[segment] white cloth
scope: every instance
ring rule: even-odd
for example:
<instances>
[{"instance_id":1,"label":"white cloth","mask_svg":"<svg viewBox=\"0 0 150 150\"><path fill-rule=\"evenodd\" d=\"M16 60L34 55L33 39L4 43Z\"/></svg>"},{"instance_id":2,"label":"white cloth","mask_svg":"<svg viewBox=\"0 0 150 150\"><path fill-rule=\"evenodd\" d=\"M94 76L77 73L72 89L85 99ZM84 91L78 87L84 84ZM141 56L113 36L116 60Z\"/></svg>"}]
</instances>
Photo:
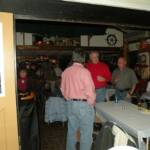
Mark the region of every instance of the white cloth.
<instances>
[{"instance_id":1,"label":"white cloth","mask_svg":"<svg viewBox=\"0 0 150 150\"><path fill-rule=\"evenodd\" d=\"M64 99L59 97L51 97L46 101L45 108L45 122L47 123L51 123L56 121L60 121L64 122L67 121L67 108L66 103Z\"/></svg>"},{"instance_id":2,"label":"white cloth","mask_svg":"<svg viewBox=\"0 0 150 150\"><path fill-rule=\"evenodd\" d=\"M135 148L134 147L126 146L125 146L116 146L118 147L114 147L108 150L139 150Z\"/></svg>"},{"instance_id":3,"label":"white cloth","mask_svg":"<svg viewBox=\"0 0 150 150\"><path fill-rule=\"evenodd\" d=\"M126 134L119 128L115 125L113 125L112 130L113 135L115 136L114 145L115 146L123 146L127 145L128 141L128 138Z\"/></svg>"},{"instance_id":4,"label":"white cloth","mask_svg":"<svg viewBox=\"0 0 150 150\"><path fill-rule=\"evenodd\" d=\"M114 146L127 146L128 142L129 141L130 141L136 145L136 143L134 139L127 133L115 125L113 125L112 132L114 134L115 138Z\"/></svg>"}]
</instances>

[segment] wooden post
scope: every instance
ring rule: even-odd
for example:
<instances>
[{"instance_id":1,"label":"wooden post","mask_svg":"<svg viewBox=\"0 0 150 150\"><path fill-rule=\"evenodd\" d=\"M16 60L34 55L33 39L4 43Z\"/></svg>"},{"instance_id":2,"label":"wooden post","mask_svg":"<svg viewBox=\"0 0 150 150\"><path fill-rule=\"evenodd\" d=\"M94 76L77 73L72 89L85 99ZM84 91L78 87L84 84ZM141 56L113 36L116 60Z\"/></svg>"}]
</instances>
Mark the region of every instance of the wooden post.
<instances>
[{"instance_id":1,"label":"wooden post","mask_svg":"<svg viewBox=\"0 0 150 150\"><path fill-rule=\"evenodd\" d=\"M125 38L123 45L123 55L126 59L127 61L128 59L128 53L129 51L128 46L128 42Z\"/></svg>"}]
</instances>

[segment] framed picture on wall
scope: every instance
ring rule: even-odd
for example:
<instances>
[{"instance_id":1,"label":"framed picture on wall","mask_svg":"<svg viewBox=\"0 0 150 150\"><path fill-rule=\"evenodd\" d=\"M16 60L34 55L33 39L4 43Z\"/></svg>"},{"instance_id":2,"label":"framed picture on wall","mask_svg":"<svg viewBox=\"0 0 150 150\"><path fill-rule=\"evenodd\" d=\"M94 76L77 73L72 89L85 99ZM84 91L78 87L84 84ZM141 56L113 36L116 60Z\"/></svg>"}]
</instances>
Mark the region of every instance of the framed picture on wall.
<instances>
[{"instance_id":1,"label":"framed picture on wall","mask_svg":"<svg viewBox=\"0 0 150 150\"><path fill-rule=\"evenodd\" d=\"M3 50L3 26L1 22L0 23L0 97L4 96L5 94L4 88L5 90L4 86L5 88L4 84L5 86L4 81L4 65L3 52L4 48Z\"/></svg>"},{"instance_id":2,"label":"framed picture on wall","mask_svg":"<svg viewBox=\"0 0 150 150\"><path fill-rule=\"evenodd\" d=\"M149 71L150 65L150 59L149 52L142 52L138 54L138 63L139 67L138 68L138 72L139 76L143 79L149 79L150 73L150 69Z\"/></svg>"}]
</instances>

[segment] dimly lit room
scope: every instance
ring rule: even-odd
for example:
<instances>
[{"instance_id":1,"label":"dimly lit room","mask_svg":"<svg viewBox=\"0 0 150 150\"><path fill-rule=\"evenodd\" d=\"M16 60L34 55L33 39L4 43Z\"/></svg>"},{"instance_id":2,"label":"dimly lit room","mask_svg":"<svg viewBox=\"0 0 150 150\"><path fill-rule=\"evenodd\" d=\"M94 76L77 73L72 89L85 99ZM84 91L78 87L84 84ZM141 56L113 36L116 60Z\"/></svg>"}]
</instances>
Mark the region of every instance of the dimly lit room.
<instances>
[{"instance_id":1,"label":"dimly lit room","mask_svg":"<svg viewBox=\"0 0 150 150\"><path fill-rule=\"evenodd\" d=\"M148 19L150 16L150 2L146 0L129 1L95 0L69 0L21 1L15 0L14 2L8 1L1 1L0 4L0 133L2 133L0 139L0 150L104 150L150 150L150 84L150 23Z\"/></svg>"}]
</instances>

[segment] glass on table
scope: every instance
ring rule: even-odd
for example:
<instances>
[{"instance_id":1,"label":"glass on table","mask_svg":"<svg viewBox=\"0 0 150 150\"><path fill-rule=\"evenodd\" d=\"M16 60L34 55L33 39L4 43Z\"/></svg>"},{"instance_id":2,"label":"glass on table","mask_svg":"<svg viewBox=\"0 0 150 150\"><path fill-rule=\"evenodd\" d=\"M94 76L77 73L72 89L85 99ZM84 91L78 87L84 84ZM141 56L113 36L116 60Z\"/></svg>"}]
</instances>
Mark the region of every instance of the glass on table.
<instances>
[{"instance_id":1,"label":"glass on table","mask_svg":"<svg viewBox=\"0 0 150 150\"><path fill-rule=\"evenodd\" d=\"M138 103L138 110L142 110L144 107L144 101L142 100L141 99Z\"/></svg>"},{"instance_id":2,"label":"glass on table","mask_svg":"<svg viewBox=\"0 0 150 150\"><path fill-rule=\"evenodd\" d=\"M149 111L150 109L150 100L145 100L147 105L146 107Z\"/></svg>"}]
</instances>

